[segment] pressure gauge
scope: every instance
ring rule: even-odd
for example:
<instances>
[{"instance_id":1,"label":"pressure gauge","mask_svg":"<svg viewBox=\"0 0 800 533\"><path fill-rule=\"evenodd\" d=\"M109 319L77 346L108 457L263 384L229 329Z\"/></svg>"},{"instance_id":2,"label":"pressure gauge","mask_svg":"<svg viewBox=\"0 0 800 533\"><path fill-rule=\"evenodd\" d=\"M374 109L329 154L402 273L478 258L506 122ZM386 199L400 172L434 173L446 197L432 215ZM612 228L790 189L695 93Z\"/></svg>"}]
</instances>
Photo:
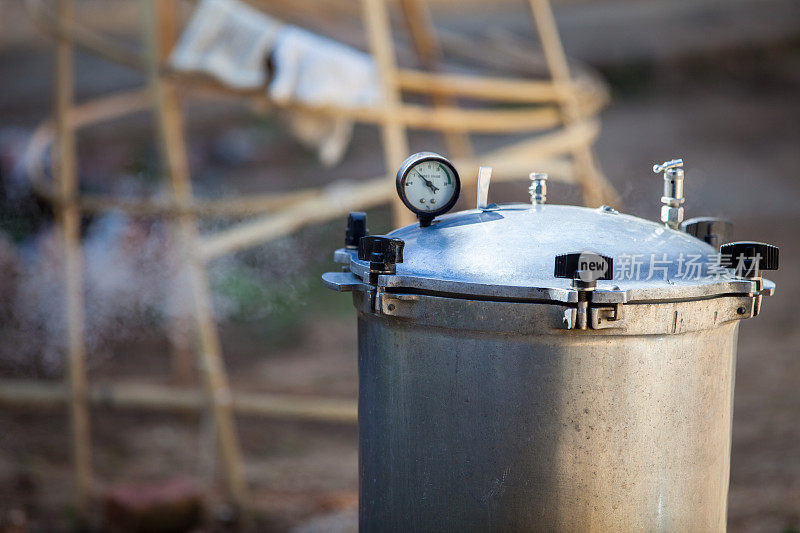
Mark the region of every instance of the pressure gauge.
<instances>
[{"instance_id":1,"label":"pressure gauge","mask_svg":"<svg viewBox=\"0 0 800 533\"><path fill-rule=\"evenodd\" d=\"M421 226L428 226L435 217L445 213L453 207L458 199L461 185L459 175L453 164L443 156L430 152L419 152L406 159L398 171L396 179L396 185L399 196L405 205L419 218Z\"/></svg>"}]
</instances>

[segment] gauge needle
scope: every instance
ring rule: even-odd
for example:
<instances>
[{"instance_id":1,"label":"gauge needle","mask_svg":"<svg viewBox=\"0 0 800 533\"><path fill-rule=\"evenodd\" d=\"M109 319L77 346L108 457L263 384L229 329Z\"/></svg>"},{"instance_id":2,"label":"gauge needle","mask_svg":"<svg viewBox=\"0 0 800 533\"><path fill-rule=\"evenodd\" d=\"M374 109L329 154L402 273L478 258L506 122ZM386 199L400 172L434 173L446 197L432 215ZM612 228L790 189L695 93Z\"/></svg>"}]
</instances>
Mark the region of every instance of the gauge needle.
<instances>
[{"instance_id":1,"label":"gauge needle","mask_svg":"<svg viewBox=\"0 0 800 533\"><path fill-rule=\"evenodd\" d=\"M417 173L420 177L425 183L434 193L438 191L438 187L435 186L431 181L427 179L423 176L417 171L416 170Z\"/></svg>"}]
</instances>

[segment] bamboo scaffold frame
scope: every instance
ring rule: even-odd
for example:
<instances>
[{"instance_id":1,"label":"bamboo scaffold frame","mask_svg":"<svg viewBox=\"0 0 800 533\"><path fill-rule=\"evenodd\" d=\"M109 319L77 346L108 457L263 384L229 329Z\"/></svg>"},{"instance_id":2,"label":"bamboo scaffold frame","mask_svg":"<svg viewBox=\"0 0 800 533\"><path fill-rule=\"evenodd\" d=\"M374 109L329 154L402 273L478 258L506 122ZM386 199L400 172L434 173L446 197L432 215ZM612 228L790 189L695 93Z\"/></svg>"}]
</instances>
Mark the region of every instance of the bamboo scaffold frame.
<instances>
[{"instance_id":1,"label":"bamboo scaffold frame","mask_svg":"<svg viewBox=\"0 0 800 533\"><path fill-rule=\"evenodd\" d=\"M277 107L263 92L234 90L208 78L172 71L165 61L177 35L177 0L140 0L143 50L133 51L75 21L72 0L25 0L33 19L56 40L54 118L36 128L24 158L34 191L54 206L64 248L65 303L68 325L68 378L65 386L9 381L0 381L0 406L69 404L77 499L84 513L93 495L89 410L92 403L123 408L206 410L213 417L228 495L242 509L250 504L233 413L347 423L357 422L355 401L233 392L228 382L206 274L206 263L212 259L286 235L304 226L391 202L396 224L410 223L409 214L394 197L392 177L384 175L356 183L335 183L321 188L224 199L201 200L194 197L186 155L181 100L190 97L231 97L250 101L256 108ZM587 205L617 204L617 195L598 169L591 147L600 129L595 116L608 99L602 85L572 79L548 0L528 0L550 74L548 81L445 73L436 69L442 54L423 0L399 1L419 61L427 70L402 68L397 66L389 7L386 0L359 0L361 20L382 81L383 105L375 107L345 108L289 103L283 109L375 125L381 128L385 169L397 168L408 153L408 129L424 129L442 133L467 186L475 181L479 163L489 162L494 168L493 180L512 180L528 174L534 162L556 179L580 185ZM169 219L175 227L183 266L189 280L199 363L204 378L202 389L133 384L88 384L83 333L83 292L79 222L82 213L97 213L114 210L133 216L157 216ZM124 200L110 196L80 193L76 159L75 130L145 110L153 110L165 175L171 185L171 197L161 200ZM109 60L145 72L148 87L75 104L73 56L76 45ZM536 135L476 157L468 134L532 133ZM200 235L198 217L219 216L256 217L215 234ZM496 104L513 104L516 108L460 108L459 98ZM54 153L53 181L49 181L42 163L49 147ZM428 95L429 105L405 103L404 94Z\"/></svg>"}]
</instances>

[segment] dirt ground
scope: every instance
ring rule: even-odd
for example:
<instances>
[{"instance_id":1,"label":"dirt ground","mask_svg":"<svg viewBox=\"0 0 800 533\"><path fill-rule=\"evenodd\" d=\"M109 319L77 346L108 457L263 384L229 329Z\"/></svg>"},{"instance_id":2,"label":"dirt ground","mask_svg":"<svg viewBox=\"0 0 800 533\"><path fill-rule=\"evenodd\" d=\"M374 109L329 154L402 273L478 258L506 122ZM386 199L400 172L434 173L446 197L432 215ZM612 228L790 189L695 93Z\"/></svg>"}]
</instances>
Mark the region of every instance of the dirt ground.
<instances>
[{"instance_id":1,"label":"dirt ground","mask_svg":"<svg viewBox=\"0 0 800 533\"><path fill-rule=\"evenodd\" d=\"M800 298L800 236L800 178L800 30L780 45L699 53L662 61L640 60L599 65L615 90L612 106L602 116L603 130L596 149L602 166L622 194L626 212L653 219L658 217L661 180L649 170L654 162L680 156L687 162L687 216L723 216L735 222L735 239L759 240L780 245L782 270L768 276L777 283L776 296L766 299L760 316L741 325L736 382L728 526L731 532L788 532L800 529L800 320L790 309ZM303 255L303 261L288 257L298 272L287 280L296 296L260 316L232 316L221 325L224 350L234 388L354 398L357 390L355 321L346 296L329 294L317 285L318 274L332 266L327 257L340 241L342 220L327 226L305 230L270 251ZM345 531L354 530L357 499L357 428L241 417L238 421L246 460L246 472L259 510L249 519L252 530ZM345 162L328 173L272 123L255 122L236 107L224 106L195 113L189 125L199 193L209 195L306 185L350 175L370 176L380 171L379 147L374 129L359 127ZM67 419L64 412L0 411L0 529L22 515L34 531L70 530L74 524ZM204 418L188 415L160 415L96 409L93 413L94 468L103 486L185 477L204 487L215 472L212 430ZM109 338L91 364L92 378L116 377L164 382L169 374L169 344L162 334L141 326L121 343ZM29 76L48 67L43 50L22 52L16 46L12 52L0 50L2 80L28 77L27 98L4 81L0 93L0 128L23 132L46 113L47 78ZM87 132L81 140L89 188L104 183L106 168L132 157L152 158L147 119L138 116L123 129L112 125ZM492 188L494 201L525 201L527 184L523 181ZM138 77L121 73L88 85L88 93L138 83ZM578 191L554 183L548 202L579 203ZM207 154L232 142L246 153L233 161ZM412 136L413 149L441 149L441 139L421 134ZM37 372L0 361L1 377L30 377ZM387 210L369 212L375 230L389 230ZM82 58L84 72L107 72L90 59ZM220 486L207 491L209 501L218 501ZM225 512L210 506L213 517ZM239 132L232 139L221 130Z\"/></svg>"}]
</instances>

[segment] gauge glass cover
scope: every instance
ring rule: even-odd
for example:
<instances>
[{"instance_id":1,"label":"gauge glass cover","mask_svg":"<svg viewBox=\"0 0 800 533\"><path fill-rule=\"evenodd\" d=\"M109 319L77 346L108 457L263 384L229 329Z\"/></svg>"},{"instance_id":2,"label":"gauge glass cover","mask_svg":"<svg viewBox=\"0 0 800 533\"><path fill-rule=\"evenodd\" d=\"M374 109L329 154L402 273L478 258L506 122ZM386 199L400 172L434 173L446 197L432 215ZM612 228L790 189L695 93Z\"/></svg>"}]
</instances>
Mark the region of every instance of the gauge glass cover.
<instances>
[{"instance_id":1,"label":"gauge glass cover","mask_svg":"<svg viewBox=\"0 0 800 533\"><path fill-rule=\"evenodd\" d=\"M427 158L423 158L409 166L398 179L398 192L405 205L420 217L433 217L446 212L454 205L457 199L460 186L459 177L452 164L441 156L431 156Z\"/></svg>"}]
</instances>

